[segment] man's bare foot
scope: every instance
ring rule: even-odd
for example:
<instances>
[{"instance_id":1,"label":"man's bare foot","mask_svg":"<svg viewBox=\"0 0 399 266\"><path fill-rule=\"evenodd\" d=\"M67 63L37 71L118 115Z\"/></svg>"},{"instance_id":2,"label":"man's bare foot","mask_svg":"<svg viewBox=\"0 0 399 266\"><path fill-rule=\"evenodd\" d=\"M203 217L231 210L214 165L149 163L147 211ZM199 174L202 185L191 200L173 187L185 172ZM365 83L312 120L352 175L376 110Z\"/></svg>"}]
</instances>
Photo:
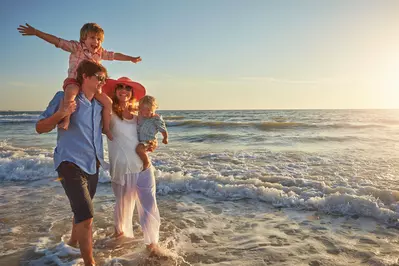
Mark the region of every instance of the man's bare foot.
<instances>
[{"instance_id":1,"label":"man's bare foot","mask_svg":"<svg viewBox=\"0 0 399 266\"><path fill-rule=\"evenodd\" d=\"M122 237L123 237L124 233L123 232L117 233L119 232L115 232L111 237L112 238L118 239Z\"/></svg>"},{"instance_id":2,"label":"man's bare foot","mask_svg":"<svg viewBox=\"0 0 399 266\"><path fill-rule=\"evenodd\" d=\"M68 116L66 117L58 124L58 128L66 130L68 130L70 122L70 117Z\"/></svg>"},{"instance_id":3,"label":"man's bare foot","mask_svg":"<svg viewBox=\"0 0 399 266\"><path fill-rule=\"evenodd\" d=\"M113 140L113 136L111 132L109 131L104 131L104 133L107 137L108 139L112 141Z\"/></svg>"},{"instance_id":4,"label":"man's bare foot","mask_svg":"<svg viewBox=\"0 0 399 266\"><path fill-rule=\"evenodd\" d=\"M72 247L76 248L80 247L78 245L78 241L74 241L70 240L67 242L68 245Z\"/></svg>"}]
</instances>

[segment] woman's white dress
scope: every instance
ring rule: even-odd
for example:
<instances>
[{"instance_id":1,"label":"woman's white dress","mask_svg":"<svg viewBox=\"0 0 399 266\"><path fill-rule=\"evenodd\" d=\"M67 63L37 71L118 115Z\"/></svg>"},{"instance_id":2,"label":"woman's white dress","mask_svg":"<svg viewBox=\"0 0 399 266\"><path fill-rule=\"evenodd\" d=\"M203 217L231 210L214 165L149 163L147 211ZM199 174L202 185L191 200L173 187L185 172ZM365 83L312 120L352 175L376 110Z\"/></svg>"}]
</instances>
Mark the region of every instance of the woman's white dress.
<instances>
[{"instance_id":1,"label":"woman's white dress","mask_svg":"<svg viewBox=\"0 0 399 266\"><path fill-rule=\"evenodd\" d=\"M126 119L122 120L113 113L111 123L111 131L113 135L113 141L108 141L108 148L110 164L110 171L112 186L116 199L114 214L115 227L118 233L123 232L126 237L133 237L133 225L132 221L135 204L137 206L138 214L144 237L144 242L147 246L152 243L158 243L159 236L160 218L156 200L156 186L153 168L151 167L142 172L142 162L137 154L135 150L138 143L136 116L130 120Z\"/></svg>"}]
</instances>

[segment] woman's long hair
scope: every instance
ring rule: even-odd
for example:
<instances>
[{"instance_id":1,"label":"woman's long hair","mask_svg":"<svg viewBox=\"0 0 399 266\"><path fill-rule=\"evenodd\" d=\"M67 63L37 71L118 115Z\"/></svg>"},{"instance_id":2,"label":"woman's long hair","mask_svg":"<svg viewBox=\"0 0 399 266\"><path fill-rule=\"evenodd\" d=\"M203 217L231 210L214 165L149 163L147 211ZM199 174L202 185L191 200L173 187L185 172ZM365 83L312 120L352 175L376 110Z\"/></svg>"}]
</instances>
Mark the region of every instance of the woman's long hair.
<instances>
[{"instance_id":1,"label":"woman's long hair","mask_svg":"<svg viewBox=\"0 0 399 266\"><path fill-rule=\"evenodd\" d=\"M123 114L122 116L123 111L124 110L120 107L118 97L117 99L116 93L117 89L115 88L112 99L113 103L112 104L112 110L122 121L123 119ZM133 113L136 111L136 99L134 98L134 94L132 90L132 95L128 102L129 104L129 106L128 107L130 112Z\"/></svg>"}]
</instances>

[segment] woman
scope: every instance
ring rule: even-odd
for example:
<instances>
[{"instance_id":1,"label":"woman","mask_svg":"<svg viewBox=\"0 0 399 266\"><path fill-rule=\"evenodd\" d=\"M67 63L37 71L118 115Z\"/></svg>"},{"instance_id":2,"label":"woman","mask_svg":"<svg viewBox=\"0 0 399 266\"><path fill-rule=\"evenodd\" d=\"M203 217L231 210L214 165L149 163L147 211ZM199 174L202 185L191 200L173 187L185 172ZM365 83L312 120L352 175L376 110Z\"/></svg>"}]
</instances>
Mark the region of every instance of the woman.
<instances>
[{"instance_id":1,"label":"woman","mask_svg":"<svg viewBox=\"0 0 399 266\"><path fill-rule=\"evenodd\" d=\"M145 89L141 84L131 81L129 78L123 77L116 80L109 79L103 88L104 92L111 96L113 103L113 113L111 121L111 132L113 135L113 140L108 142L108 148L110 164L110 170L112 186L116 199L114 214L115 232L113 236L117 238L122 236L133 237L133 229L132 220L135 203L137 206L139 219L143 232L144 238L144 242L151 251L156 249L159 237L160 217L156 199L156 187L154 174L152 166L142 172L142 167L143 163L135 151L138 144L137 125L137 118L133 112L134 103L145 95ZM156 143L150 146L149 150L154 150Z\"/></svg>"}]
</instances>

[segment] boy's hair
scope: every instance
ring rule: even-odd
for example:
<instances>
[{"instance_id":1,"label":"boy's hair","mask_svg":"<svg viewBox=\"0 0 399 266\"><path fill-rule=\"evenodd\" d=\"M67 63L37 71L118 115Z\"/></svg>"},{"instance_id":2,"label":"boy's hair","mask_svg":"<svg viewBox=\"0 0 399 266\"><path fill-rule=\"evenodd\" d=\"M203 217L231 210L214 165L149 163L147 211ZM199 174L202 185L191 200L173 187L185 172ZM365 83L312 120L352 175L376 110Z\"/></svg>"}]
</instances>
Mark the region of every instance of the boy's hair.
<instances>
[{"instance_id":1,"label":"boy's hair","mask_svg":"<svg viewBox=\"0 0 399 266\"><path fill-rule=\"evenodd\" d=\"M105 67L102 65L98 63L91 61L87 60L83 60L79 65L77 69L77 74L76 79L81 86L83 83L83 74L84 74L89 77L91 77L95 74L99 72L103 72L107 78L108 76L107 71Z\"/></svg>"},{"instance_id":2,"label":"boy's hair","mask_svg":"<svg viewBox=\"0 0 399 266\"><path fill-rule=\"evenodd\" d=\"M100 37L102 42L104 39L104 31L98 24L94 23L87 23L83 25L80 31L80 42L82 42L86 40L88 33L94 33Z\"/></svg>"},{"instance_id":3,"label":"boy's hair","mask_svg":"<svg viewBox=\"0 0 399 266\"><path fill-rule=\"evenodd\" d=\"M147 95L145 96L144 97L140 99L139 104L140 105L146 105L151 106L154 110L158 108L158 105L156 101L155 97Z\"/></svg>"}]
</instances>

